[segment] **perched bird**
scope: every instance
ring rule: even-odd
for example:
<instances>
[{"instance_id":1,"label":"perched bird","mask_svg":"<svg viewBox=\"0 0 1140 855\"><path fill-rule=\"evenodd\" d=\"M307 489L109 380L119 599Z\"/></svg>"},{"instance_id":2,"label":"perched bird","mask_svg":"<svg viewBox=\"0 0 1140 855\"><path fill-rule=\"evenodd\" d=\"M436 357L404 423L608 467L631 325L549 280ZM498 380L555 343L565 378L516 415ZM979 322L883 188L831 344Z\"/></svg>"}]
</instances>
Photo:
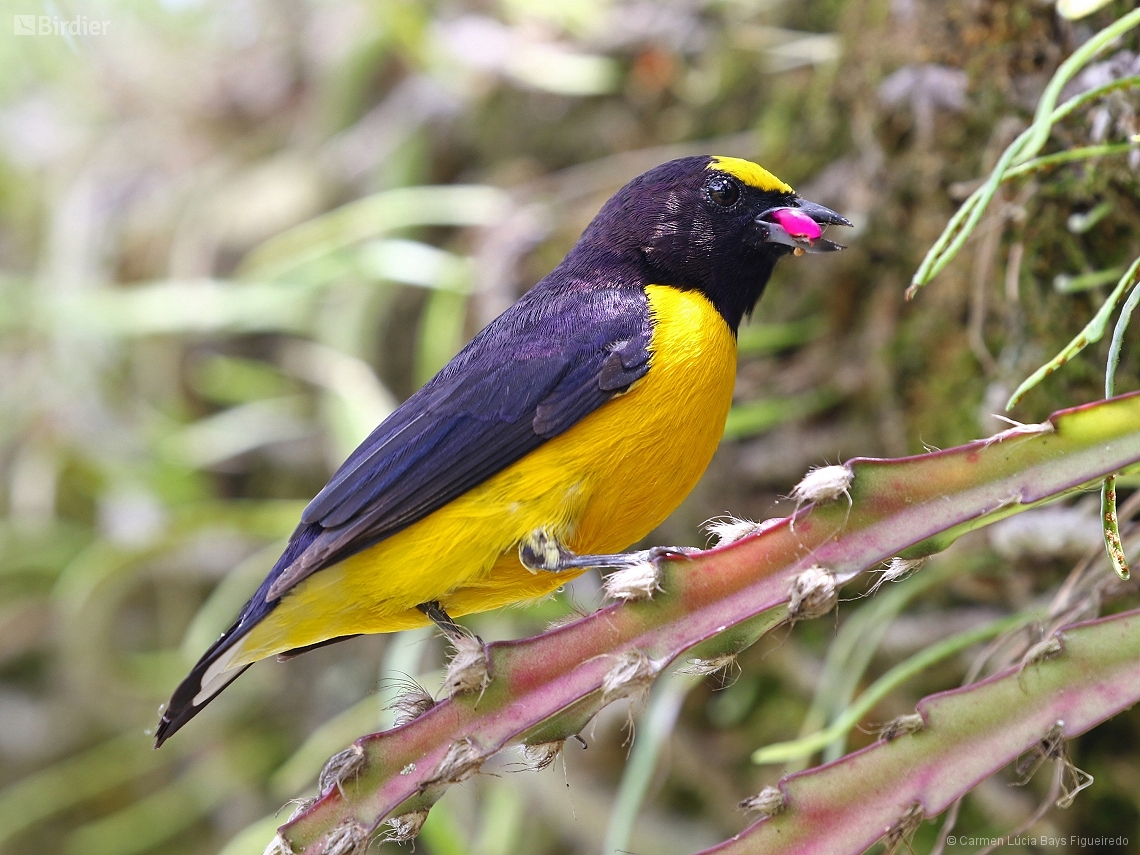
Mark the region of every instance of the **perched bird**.
<instances>
[{"instance_id":1,"label":"perched bird","mask_svg":"<svg viewBox=\"0 0 1140 855\"><path fill-rule=\"evenodd\" d=\"M482 331L441 371L378 426L308 505L284 552L235 622L206 652L174 692L155 734L159 746L255 661L277 654L296 653L355 635L403 630L435 621L446 633L457 631L449 616L478 612L546 594L590 566L620 567L644 556L615 554L644 537L673 511L701 477L722 435L735 381L737 328L758 300L780 256L841 248L821 237L828 224L851 225L836 212L800 198L791 187L754 163L733 157L697 156L667 162L632 180L606 203L569 254L552 272Z\"/></svg>"}]
</instances>

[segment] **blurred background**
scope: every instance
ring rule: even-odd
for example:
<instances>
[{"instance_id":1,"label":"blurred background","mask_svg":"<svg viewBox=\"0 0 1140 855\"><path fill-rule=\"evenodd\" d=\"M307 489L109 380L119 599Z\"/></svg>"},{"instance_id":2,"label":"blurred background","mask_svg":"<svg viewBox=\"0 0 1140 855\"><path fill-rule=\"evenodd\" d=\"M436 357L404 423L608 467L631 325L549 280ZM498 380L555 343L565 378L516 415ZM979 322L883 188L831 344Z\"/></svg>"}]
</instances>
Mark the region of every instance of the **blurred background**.
<instances>
[{"instance_id":1,"label":"blurred background","mask_svg":"<svg viewBox=\"0 0 1140 855\"><path fill-rule=\"evenodd\" d=\"M0 851L73 855L260 854L294 799L312 794L322 761L358 736L391 724L390 701L407 679L438 691L444 649L430 632L356 639L285 663L261 662L158 753L150 748L160 703L257 586L311 497L355 444L475 333L554 266L606 198L634 175L675 156L709 152L749 157L854 222L846 253L783 262L750 324L743 329L736 401L720 451L699 489L648 542L704 545L701 522L727 512L760 520L789 512L788 492L810 466L950 446L995 433L1009 392L1080 330L1140 248L1139 151L1059 168L1006 184L959 259L908 304L902 293L926 248L1029 118L1052 71L1078 44L1133 5L1116 1L1075 22L1044 0L481 0L5 2L0 44ZM753 766L752 750L826 724L876 677L937 641L1049 603L1070 571L1084 573L1080 617L1136 604L1136 586L1113 584L1101 551L1096 496L1084 496L966 537L916 576L863 601L853 588L835 616L773 633L720 679L669 678L653 691L631 744L628 705L608 708L552 769L520 774L514 757L449 792L433 812L415 850L432 855L698 851L749 824L736 802L808 762ZM1049 810L1029 833L1139 835L1140 713L1129 711L1074 742L1073 761L1097 780L1068 810ZM865 727L911 710L917 698L995 669L1037 638L1029 632L960 650L893 691L864 718ZM1047 780L1011 788L1015 771L985 782L962 803L956 833L1001 836L1023 825L1046 796ZM547 601L464 620L486 640L520 637L601 603L597 578L588 575ZM1047 151L1129 139L1140 130L1137 96L1118 92L1079 111L1056 128ZM1105 341L1039 386L1011 415L1025 423L1102 395ZM1070 94L1140 70L1131 36L1070 85ZM1134 390L1140 361L1131 334L1116 388ZM921 827L913 851L931 851L939 823ZM36 15L37 34L21 35L25 15ZM856 730L849 748L874 739Z\"/></svg>"}]
</instances>

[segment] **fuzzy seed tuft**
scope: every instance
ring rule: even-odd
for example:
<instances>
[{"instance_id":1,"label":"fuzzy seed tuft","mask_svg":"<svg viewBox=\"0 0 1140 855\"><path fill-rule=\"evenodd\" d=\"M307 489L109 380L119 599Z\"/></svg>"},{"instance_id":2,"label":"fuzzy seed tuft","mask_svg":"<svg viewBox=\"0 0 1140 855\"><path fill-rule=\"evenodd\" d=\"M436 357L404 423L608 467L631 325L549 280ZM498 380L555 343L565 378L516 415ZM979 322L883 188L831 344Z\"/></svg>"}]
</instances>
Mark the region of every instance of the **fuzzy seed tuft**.
<instances>
[{"instance_id":1,"label":"fuzzy seed tuft","mask_svg":"<svg viewBox=\"0 0 1140 855\"><path fill-rule=\"evenodd\" d=\"M850 502L849 490L855 474L846 466L838 465L811 468L800 482L792 489L791 497L797 502L797 510L800 505L810 503L823 503L833 501L845 494Z\"/></svg>"},{"instance_id":2,"label":"fuzzy seed tuft","mask_svg":"<svg viewBox=\"0 0 1140 855\"><path fill-rule=\"evenodd\" d=\"M551 765L561 753L564 747L565 740L557 740L548 742L532 744L533 745L524 744L520 746L523 762L527 769L531 771L540 771Z\"/></svg>"},{"instance_id":3,"label":"fuzzy seed tuft","mask_svg":"<svg viewBox=\"0 0 1140 855\"><path fill-rule=\"evenodd\" d=\"M427 783L433 784L440 783L458 783L470 777L478 772L485 758L484 754L470 737L464 737L451 744L432 777Z\"/></svg>"},{"instance_id":4,"label":"fuzzy seed tuft","mask_svg":"<svg viewBox=\"0 0 1140 855\"><path fill-rule=\"evenodd\" d=\"M474 691L483 691L491 681L490 664L483 642L476 637L467 635L457 635L449 639L454 649L453 656L448 664L444 687L449 696Z\"/></svg>"},{"instance_id":5,"label":"fuzzy seed tuft","mask_svg":"<svg viewBox=\"0 0 1140 855\"><path fill-rule=\"evenodd\" d=\"M884 849L888 855L892 855L906 845L908 849L910 839L920 826L925 818L924 808L920 802L914 801L896 822L887 828L883 839Z\"/></svg>"},{"instance_id":6,"label":"fuzzy seed tuft","mask_svg":"<svg viewBox=\"0 0 1140 855\"><path fill-rule=\"evenodd\" d=\"M787 806L786 796L782 790L774 786L767 786L758 793L745 799L738 803L738 808L746 812L759 814L761 818L767 818L782 812Z\"/></svg>"},{"instance_id":7,"label":"fuzzy seed tuft","mask_svg":"<svg viewBox=\"0 0 1140 855\"><path fill-rule=\"evenodd\" d=\"M640 695L648 689L659 670L645 654L635 649L629 649L617 655L617 660L603 679L603 705L621 698Z\"/></svg>"},{"instance_id":8,"label":"fuzzy seed tuft","mask_svg":"<svg viewBox=\"0 0 1140 855\"><path fill-rule=\"evenodd\" d=\"M685 666L678 669L678 673L700 676L707 676L723 672L736 665L738 656L737 652L718 656L707 659L694 658Z\"/></svg>"},{"instance_id":9,"label":"fuzzy seed tuft","mask_svg":"<svg viewBox=\"0 0 1140 855\"><path fill-rule=\"evenodd\" d=\"M575 608L575 609L568 614L548 621L545 627L546 631L558 629L576 622L586 616Z\"/></svg>"},{"instance_id":10,"label":"fuzzy seed tuft","mask_svg":"<svg viewBox=\"0 0 1140 855\"><path fill-rule=\"evenodd\" d=\"M882 585L899 581L908 577L922 567L926 562L928 558L910 559L905 559L897 556L892 558L885 568L873 568L872 572L879 572L880 576L871 587L869 593L875 594Z\"/></svg>"},{"instance_id":11,"label":"fuzzy seed tuft","mask_svg":"<svg viewBox=\"0 0 1140 855\"><path fill-rule=\"evenodd\" d=\"M793 623L802 620L808 620L820 617L831 611L837 603L838 599L835 578L830 572L816 565L801 572L792 582L788 607L788 620Z\"/></svg>"},{"instance_id":12,"label":"fuzzy seed tuft","mask_svg":"<svg viewBox=\"0 0 1140 855\"><path fill-rule=\"evenodd\" d=\"M651 559L624 567L606 576L603 583L607 596L612 599L627 601L638 601L652 598L653 594L660 590L661 572L656 562Z\"/></svg>"},{"instance_id":13,"label":"fuzzy seed tuft","mask_svg":"<svg viewBox=\"0 0 1140 855\"><path fill-rule=\"evenodd\" d=\"M755 532L761 527L761 523L726 515L708 520L701 526L707 534L714 540L713 546L718 547L725 546L734 543Z\"/></svg>"},{"instance_id":14,"label":"fuzzy seed tuft","mask_svg":"<svg viewBox=\"0 0 1140 855\"><path fill-rule=\"evenodd\" d=\"M357 776L366 763L364 751L361 746L355 744L332 756L323 767L318 778L318 791L323 794L335 787L344 796L341 784L350 778Z\"/></svg>"},{"instance_id":15,"label":"fuzzy seed tuft","mask_svg":"<svg viewBox=\"0 0 1140 855\"><path fill-rule=\"evenodd\" d=\"M344 821L330 832L325 842L324 855L361 855L367 850L369 843L369 832L367 828L352 818Z\"/></svg>"},{"instance_id":16,"label":"fuzzy seed tuft","mask_svg":"<svg viewBox=\"0 0 1140 855\"><path fill-rule=\"evenodd\" d=\"M889 742L900 736L917 733L925 727L925 721L921 714L915 713L900 716L888 722L878 729L877 737L880 741Z\"/></svg>"},{"instance_id":17,"label":"fuzzy seed tuft","mask_svg":"<svg viewBox=\"0 0 1140 855\"><path fill-rule=\"evenodd\" d=\"M301 815L314 805L320 799L317 797L303 798L299 798L286 803L296 805L290 815L288 821L292 821Z\"/></svg>"},{"instance_id":18,"label":"fuzzy seed tuft","mask_svg":"<svg viewBox=\"0 0 1140 855\"><path fill-rule=\"evenodd\" d=\"M428 816L428 810L419 810L388 819L387 823L391 830L385 838L385 842L391 842L402 843L411 841L419 834Z\"/></svg>"},{"instance_id":19,"label":"fuzzy seed tuft","mask_svg":"<svg viewBox=\"0 0 1140 855\"><path fill-rule=\"evenodd\" d=\"M1021 662L1023 670L1028 667L1039 664L1044 661L1060 655L1063 651L1063 644L1059 635L1054 634L1033 645L1023 656Z\"/></svg>"},{"instance_id":20,"label":"fuzzy seed tuft","mask_svg":"<svg viewBox=\"0 0 1140 855\"><path fill-rule=\"evenodd\" d=\"M393 726L398 727L413 721L434 707L436 702L429 693L420 686L413 682L391 702L387 709L393 710Z\"/></svg>"}]
</instances>

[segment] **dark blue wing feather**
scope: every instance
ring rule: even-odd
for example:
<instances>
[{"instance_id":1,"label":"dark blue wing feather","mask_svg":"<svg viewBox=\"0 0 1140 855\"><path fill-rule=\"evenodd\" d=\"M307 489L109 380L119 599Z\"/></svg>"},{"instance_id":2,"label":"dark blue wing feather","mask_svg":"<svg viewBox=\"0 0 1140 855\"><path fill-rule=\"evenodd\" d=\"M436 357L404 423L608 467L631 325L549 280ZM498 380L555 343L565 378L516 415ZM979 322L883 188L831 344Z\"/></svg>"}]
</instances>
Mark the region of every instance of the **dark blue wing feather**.
<instances>
[{"instance_id":1,"label":"dark blue wing feather","mask_svg":"<svg viewBox=\"0 0 1140 855\"><path fill-rule=\"evenodd\" d=\"M569 427L627 388L649 370L651 325L646 294L640 286L585 287L551 276L480 333L440 374L398 408L355 450L305 510L289 544L238 619L205 654L174 693L155 736L159 745L208 703L239 671L204 693L203 686L212 664L273 610L283 595L302 579L403 529L505 468Z\"/></svg>"},{"instance_id":2,"label":"dark blue wing feather","mask_svg":"<svg viewBox=\"0 0 1140 855\"><path fill-rule=\"evenodd\" d=\"M311 573L362 550L413 523L490 477L563 431L625 389L648 371L651 330L646 295L642 288L568 289L556 294L539 286L479 334L444 370L386 419L355 451L304 511L301 524L319 526L322 531L290 567L282 568L267 594L273 600Z\"/></svg>"}]
</instances>

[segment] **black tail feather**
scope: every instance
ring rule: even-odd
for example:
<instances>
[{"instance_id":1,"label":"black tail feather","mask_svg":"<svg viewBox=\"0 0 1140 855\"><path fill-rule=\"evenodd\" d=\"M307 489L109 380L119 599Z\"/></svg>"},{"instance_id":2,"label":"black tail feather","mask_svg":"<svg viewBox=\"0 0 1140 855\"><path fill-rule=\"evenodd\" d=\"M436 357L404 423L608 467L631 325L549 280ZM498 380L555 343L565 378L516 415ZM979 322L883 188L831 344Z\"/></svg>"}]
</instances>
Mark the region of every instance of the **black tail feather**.
<instances>
[{"instance_id":1,"label":"black tail feather","mask_svg":"<svg viewBox=\"0 0 1140 855\"><path fill-rule=\"evenodd\" d=\"M200 679L202 671L197 668L179 685L161 716L155 735L155 749L159 747L202 709L250 666L246 665L235 671L229 680L200 704L195 705L192 700L200 690Z\"/></svg>"},{"instance_id":2,"label":"black tail feather","mask_svg":"<svg viewBox=\"0 0 1140 855\"><path fill-rule=\"evenodd\" d=\"M273 583L313 541L322 530L320 526L301 524L294 532L287 547L257 591L244 607L238 620L205 652L186 677L177 687L162 714L155 735L155 748L160 746L250 666L235 668L232 672L224 669L211 675L208 671L277 606L281 598L269 599L268 592ZM206 683L212 682L223 676L229 677L224 682L210 687L209 694L200 698Z\"/></svg>"}]
</instances>

